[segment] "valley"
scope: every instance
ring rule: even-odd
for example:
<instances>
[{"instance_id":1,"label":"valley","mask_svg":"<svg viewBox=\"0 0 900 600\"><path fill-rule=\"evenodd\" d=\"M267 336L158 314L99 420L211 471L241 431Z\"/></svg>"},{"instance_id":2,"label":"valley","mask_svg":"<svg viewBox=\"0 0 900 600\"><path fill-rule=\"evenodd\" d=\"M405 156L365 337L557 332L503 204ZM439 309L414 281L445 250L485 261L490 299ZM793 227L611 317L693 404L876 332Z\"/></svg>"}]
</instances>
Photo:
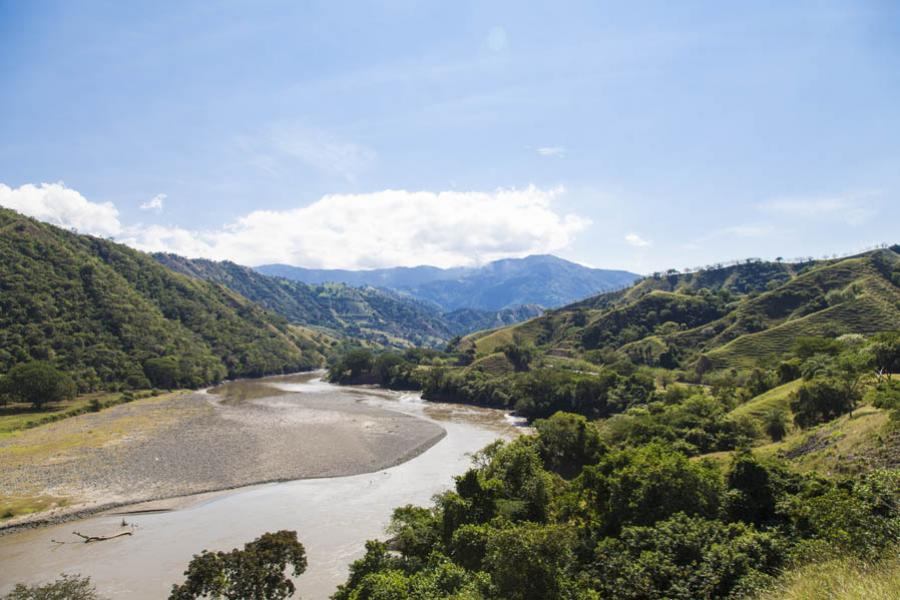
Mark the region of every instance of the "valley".
<instances>
[{"instance_id":1,"label":"valley","mask_svg":"<svg viewBox=\"0 0 900 600\"><path fill-rule=\"evenodd\" d=\"M750 260L688 272L655 273L624 287L550 308L529 305L451 308L389 287L294 281L230 263L142 253L109 241L73 233L0 209L3 268L0 436L0 558L15 578L0 578L0 592L68 570L91 576L94 586L113 597L155 598L166 594L194 553L240 545L281 526L310 552L308 572L292 580L307 597L357 600L370 590L441 588L422 599L640 598L645 583L628 577L634 564L656 575L655 589L671 594L693 572L687 597L711 586L748 599L795 588L804 570L827 567L823 582L847 572L860 577L856 563L827 563L830 553L843 552L877 573L886 568L879 555L896 547L900 516L896 509L900 351L900 246L884 246L853 256L793 263ZM85 548L61 540L71 529L83 535L119 536ZM485 299L467 287L479 278L466 271L456 281L477 306ZM692 546L684 556L665 549L684 540ZM732 558L712 569L723 546ZM548 264L540 257L504 265ZM553 290L554 275L537 271Z\"/></svg>"}]
</instances>

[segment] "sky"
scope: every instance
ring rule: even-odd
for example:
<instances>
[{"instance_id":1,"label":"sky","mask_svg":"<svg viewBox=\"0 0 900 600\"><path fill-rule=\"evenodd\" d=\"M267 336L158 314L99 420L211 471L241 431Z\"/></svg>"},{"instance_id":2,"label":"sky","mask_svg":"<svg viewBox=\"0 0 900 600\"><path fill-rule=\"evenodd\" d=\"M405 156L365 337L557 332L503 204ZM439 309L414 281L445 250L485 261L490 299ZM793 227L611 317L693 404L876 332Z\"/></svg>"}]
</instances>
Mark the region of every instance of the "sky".
<instances>
[{"instance_id":1,"label":"sky","mask_svg":"<svg viewBox=\"0 0 900 600\"><path fill-rule=\"evenodd\" d=\"M591 266L648 272L750 257L773 258L843 254L900 238L900 4L892 1L820 2L411 2L105 2L0 1L0 205L79 231L115 239L140 249L227 260L253 266L276 262L324 268L475 265L500 258L547 252Z\"/></svg>"}]
</instances>

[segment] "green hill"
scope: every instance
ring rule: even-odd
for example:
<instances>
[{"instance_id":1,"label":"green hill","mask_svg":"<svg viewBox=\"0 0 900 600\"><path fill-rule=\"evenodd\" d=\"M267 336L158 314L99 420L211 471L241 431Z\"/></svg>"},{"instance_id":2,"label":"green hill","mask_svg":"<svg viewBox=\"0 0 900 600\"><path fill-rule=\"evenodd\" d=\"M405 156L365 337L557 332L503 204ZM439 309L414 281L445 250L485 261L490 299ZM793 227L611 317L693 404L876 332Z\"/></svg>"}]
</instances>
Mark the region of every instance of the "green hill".
<instances>
[{"instance_id":1,"label":"green hill","mask_svg":"<svg viewBox=\"0 0 900 600\"><path fill-rule=\"evenodd\" d=\"M191 276L219 283L295 323L328 330L344 336L365 340L387 346L441 346L455 336L486 328L511 324L541 314L542 310L536 306L523 306L495 311L465 309L444 313L439 307L390 290L369 286L355 287L341 283L308 284L280 277L266 275L255 270L229 262L219 262L202 259L189 259L171 254L155 254L154 258L166 267Z\"/></svg>"},{"instance_id":2,"label":"green hill","mask_svg":"<svg viewBox=\"0 0 900 600\"><path fill-rule=\"evenodd\" d=\"M148 361L173 371L177 386L200 386L228 377L251 376L304 369L322 364L326 338L291 326L284 318L269 312L225 287L178 274L158 264L150 256L99 238L71 233L4 209L0 211L0 373L29 360L48 360L73 375L80 391L118 387L150 387Z\"/></svg>"},{"instance_id":3,"label":"green hill","mask_svg":"<svg viewBox=\"0 0 900 600\"><path fill-rule=\"evenodd\" d=\"M896 246L841 260L813 261L800 265L754 261L682 275L674 272L647 277L628 289L598 296L549 312L536 319L506 328L473 334L461 340L460 349L474 348L477 357L491 355L499 346L513 342L534 345L540 354L587 358L601 363L622 352L637 364L699 370L748 367L772 362L788 350L795 339L804 336L834 337L849 333L869 334L898 328L900 317L900 248Z\"/></svg>"}]
</instances>

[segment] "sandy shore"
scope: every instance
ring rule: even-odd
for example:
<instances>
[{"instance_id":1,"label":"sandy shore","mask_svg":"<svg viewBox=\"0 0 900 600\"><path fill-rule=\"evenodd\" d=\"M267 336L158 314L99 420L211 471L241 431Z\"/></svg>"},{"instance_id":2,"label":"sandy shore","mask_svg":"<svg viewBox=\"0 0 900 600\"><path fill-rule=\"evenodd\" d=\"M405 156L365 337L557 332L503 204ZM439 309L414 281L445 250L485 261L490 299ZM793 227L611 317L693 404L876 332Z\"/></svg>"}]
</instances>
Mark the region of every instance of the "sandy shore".
<instances>
[{"instance_id":1,"label":"sandy shore","mask_svg":"<svg viewBox=\"0 0 900 600\"><path fill-rule=\"evenodd\" d=\"M335 393L332 387L317 383L314 373L275 379L281 389L272 386L272 380L232 382L216 390L146 399L32 429L0 443L0 494L6 500L49 499L54 508L2 522L0 532L58 522L121 506L275 481L352 475L380 470L404 462L426 450L443 437L445 430L430 421L361 403L366 394ZM171 508L172 502L147 506L149 510Z\"/></svg>"}]
</instances>

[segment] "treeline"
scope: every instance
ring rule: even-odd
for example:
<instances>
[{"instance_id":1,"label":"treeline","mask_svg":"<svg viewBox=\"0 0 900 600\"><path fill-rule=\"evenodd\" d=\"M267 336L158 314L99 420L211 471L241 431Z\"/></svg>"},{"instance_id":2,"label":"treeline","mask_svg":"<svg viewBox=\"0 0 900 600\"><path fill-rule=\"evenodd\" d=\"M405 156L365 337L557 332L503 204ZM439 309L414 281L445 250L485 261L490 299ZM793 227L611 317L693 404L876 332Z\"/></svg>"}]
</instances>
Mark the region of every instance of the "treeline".
<instances>
[{"instance_id":1,"label":"treeline","mask_svg":"<svg viewBox=\"0 0 900 600\"><path fill-rule=\"evenodd\" d=\"M542 364L530 347L511 344L501 348L513 371L492 372L467 363L473 358L465 352L414 349L403 353L356 348L334 358L329 370L330 380L339 383L368 383L394 389L422 390L424 399L474 404L511 410L529 419L545 418L559 411L576 413L595 420L623 414L617 423L624 437L645 442L658 439L683 444L690 454L732 449L765 434L778 441L789 426L790 413L785 406L765 413L761 421L730 416L730 411L746 401L784 383L802 378L802 383L791 401L790 411L797 426L807 428L850 412L865 399L867 403L886 408L893 406L900 384L884 374L900 371L900 334L888 332L866 338L854 334L837 338L797 338L790 353L774 367L712 372L700 380L692 373L654 369L632 362L626 354L608 358L605 366L589 372Z\"/></svg>"},{"instance_id":2,"label":"treeline","mask_svg":"<svg viewBox=\"0 0 900 600\"><path fill-rule=\"evenodd\" d=\"M509 443L497 442L476 456L476 467L456 479L455 488L437 497L432 507L405 506L394 511L388 542L368 541L366 556L352 564L348 580L333 597L337 600L384 598L428 600L442 598L537 600L740 598L765 590L783 569L836 555L875 559L890 551L900 535L900 474L896 471L876 471L849 483L796 474L778 460L761 460L748 452L738 453L725 468L708 461L694 461L672 444L610 444L581 416L561 413L536 422L536 433Z\"/></svg>"}]
</instances>

